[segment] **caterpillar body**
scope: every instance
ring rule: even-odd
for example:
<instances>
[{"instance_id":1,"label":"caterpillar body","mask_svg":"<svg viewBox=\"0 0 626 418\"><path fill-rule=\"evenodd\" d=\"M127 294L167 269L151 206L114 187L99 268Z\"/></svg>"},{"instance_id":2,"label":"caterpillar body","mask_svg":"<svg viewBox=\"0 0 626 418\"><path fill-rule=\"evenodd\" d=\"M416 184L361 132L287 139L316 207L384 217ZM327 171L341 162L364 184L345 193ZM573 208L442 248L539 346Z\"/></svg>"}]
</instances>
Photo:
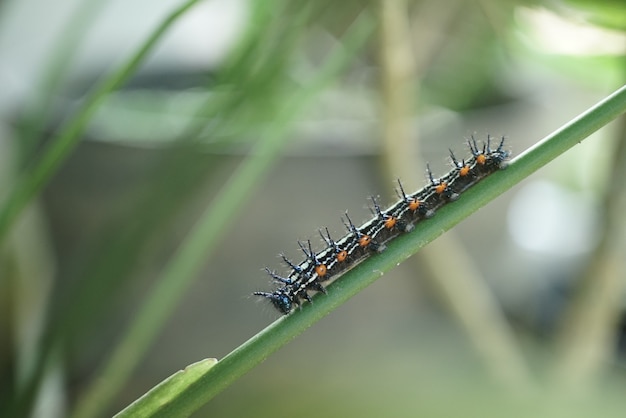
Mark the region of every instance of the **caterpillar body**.
<instances>
[{"instance_id":1,"label":"caterpillar body","mask_svg":"<svg viewBox=\"0 0 626 418\"><path fill-rule=\"evenodd\" d=\"M492 140L489 135L480 147L473 136L466 141L470 152L469 158L459 160L450 149L451 171L437 179L427 165L428 185L415 192L407 195L399 179L397 193L399 200L386 209L382 209L376 198L371 197L373 218L358 227L345 212L343 220L348 233L336 241L332 238L327 228L318 231L326 247L319 251L314 250L310 240L298 243L304 255L304 260L297 264L280 254L290 271L287 275L281 275L268 268L264 269L277 286L273 291L267 292L258 291L252 294L268 299L279 312L286 315L306 301L311 302L311 292L326 293L326 284L333 280L338 280L342 274L373 255L384 251L387 243L402 234L411 232L420 221L435 216L437 210L448 203L457 200L463 192L494 172L506 167L510 154L504 147L504 136L496 148L492 148Z\"/></svg>"}]
</instances>

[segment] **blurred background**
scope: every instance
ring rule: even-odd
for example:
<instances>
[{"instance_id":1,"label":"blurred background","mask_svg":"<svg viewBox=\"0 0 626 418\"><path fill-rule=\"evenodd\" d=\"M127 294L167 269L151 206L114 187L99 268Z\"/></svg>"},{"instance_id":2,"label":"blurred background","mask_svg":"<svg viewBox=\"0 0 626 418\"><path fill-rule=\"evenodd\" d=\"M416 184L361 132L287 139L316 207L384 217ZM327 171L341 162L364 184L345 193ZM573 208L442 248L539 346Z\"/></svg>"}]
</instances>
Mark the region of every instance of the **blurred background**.
<instances>
[{"instance_id":1,"label":"blurred background","mask_svg":"<svg viewBox=\"0 0 626 418\"><path fill-rule=\"evenodd\" d=\"M626 78L626 3L617 0L511 1L355 0L341 2L268 0L145 1L3 0L0 11L0 210L7 210L29 186L35 197L0 233L0 416L75 417L111 416L178 369L207 357L221 358L278 317L270 304L249 295L273 287L261 268L283 269L278 253L300 260L296 240L311 239L321 248L316 230L325 226L337 237L343 234L340 215L348 208L354 220L368 220L367 196L377 195L391 204L396 177L411 191L424 186L426 161L437 176L448 171L448 148L466 155L465 137L505 136L514 156L623 85ZM626 120L609 125L485 207L288 344L219 395L195 415L212 417L423 416L617 416L624 408L626 331L624 307ZM127 66L159 29L159 39L136 68ZM110 95L99 89L118 73Z\"/></svg>"}]
</instances>

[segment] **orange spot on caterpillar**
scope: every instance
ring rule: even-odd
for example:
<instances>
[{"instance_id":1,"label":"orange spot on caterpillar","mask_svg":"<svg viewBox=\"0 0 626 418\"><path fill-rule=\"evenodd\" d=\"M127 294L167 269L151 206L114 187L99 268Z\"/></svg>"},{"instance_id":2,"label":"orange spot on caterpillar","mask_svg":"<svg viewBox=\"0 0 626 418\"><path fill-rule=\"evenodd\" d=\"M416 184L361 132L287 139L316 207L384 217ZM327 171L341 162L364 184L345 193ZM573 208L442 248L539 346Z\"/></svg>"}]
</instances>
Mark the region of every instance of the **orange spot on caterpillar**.
<instances>
[{"instance_id":1,"label":"orange spot on caterpillar","mask_svg":"<svg viewBox=\"0 0 626 418\"><path fill-rule=\"evenodd\" d=\"M344 262L347 258L348 254L347 251L343 250L336 254L336 258L338 262Z\"/></svg>"},{"instance_id":2,"label":"orange spot on caterpillar","mask_svg":"<svg viewBox=\"0 0 626 418\"><path fill-rule=\"evenodd\" d=\"M326 265L322 264L315 266L315 271L318 276L321 277L325 276L327 272L327 268Z\"/></svg>"},{"instance_id":3,"label":"orange spot on caterpillar","mask_svg":"<svg viewBox=\"0 0 626 418\"><path fill-rule=\"evenodd\" d=\"M447 188L447 183L445 182L443 182L435 186L435 192L438 194L442 194Z\"/></svg>"},{"instance_id":4,"label":"orange spot on caterpillar","mask_svg":"<svg viewBox=\"0 0 626 418\"><path fill-rule=\"evenodd\" d=\"M393 217L389 217L389 218L385 220L384 224L385 228L390 229L391 229L395 226L397 222L397 218Z\"/></svg>"},{"instance_id":5,"label":"orange spot on caterpillar","mask_svg":"<svg viewBox=\"0 0 626 418\"><path fill-rule=\"evenodd\" d=\"M481 165L484 165L486 162L486 156L483 154L481 154L476 156L476 162Z\"/></svg>"},{"instance_id":6,"label":"orange spot on caterpillar","mask_svg":"<svg viewBox=\"0 0 626 418\"><path fill-rule=\"evenodd\" d=\"M415 211L420 207L421 203L418 199L414 199L408 202L408 208L412 211L414 212Z\"/></svg>"},{"instance_id":7,"label":"orange spot on caterpillar","mask_svg":"<svg viewBox=\"0 0 626 418\"><path fill-rule=\"evenodd\" d=\"M460 168L459 173L460 176L463 177L468 175L470 171L470 167L468 165L464 165L464 166Z\"/></svg>"},{"instance_id":8,"label":"orange spot on caterpillar","mask_svg":"<svg viewBox=\"0 0 626 418\"><path fill-rule=\"evenodd\" d=\"M371 237L368 235L364 235L360 237L358 241L359 246L364 248L370 245L371 241Z\"/></svg>"}]
</instances>

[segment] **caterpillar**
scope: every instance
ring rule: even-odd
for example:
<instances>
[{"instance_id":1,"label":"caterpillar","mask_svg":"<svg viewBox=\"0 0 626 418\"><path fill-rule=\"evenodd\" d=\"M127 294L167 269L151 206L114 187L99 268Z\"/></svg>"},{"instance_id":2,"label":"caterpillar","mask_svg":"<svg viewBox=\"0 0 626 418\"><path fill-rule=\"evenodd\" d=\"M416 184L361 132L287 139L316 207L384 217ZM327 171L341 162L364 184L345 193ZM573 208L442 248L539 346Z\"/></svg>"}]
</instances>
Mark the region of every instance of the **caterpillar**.
<instances>
[{"instance_id":1,"label":"caterpillar","mask_svg":"<svg viewBox=\"0 0 626 418\"><path fill-rule=\"evenodd\" d=\"M326 248L316 252L310 240L297 242L304 255L304 260L297 264L288 259L284 254L279 255L290 269L288 274L283 276L266 267L265 271L278 287L270 292L257 291L252 294L268 299L281 314L287 315L305 302L312 303L311 292L327 293L325 284L337 279L345 272L369 257L385 250L386 244L401 234L411 232L420 221L434 216L437 210L447 203L457 200L463 192L494 172L506 167L511 153L504 149L505 138L502 137L497 148L493 149L489 134L480 147L473 136L466 141L470 154L468 159L458 160L451 149L449 156L452 167L451 171L436 179L427 164L428 182L426 186L408 195L399 179L397 193L399 200L388 208L383 210L375 197L371 197L373 218L357 227L346 212L342 220L348 233L336 241L332 238L328 228L318 231Z\"/></svg>"}]
</instances>

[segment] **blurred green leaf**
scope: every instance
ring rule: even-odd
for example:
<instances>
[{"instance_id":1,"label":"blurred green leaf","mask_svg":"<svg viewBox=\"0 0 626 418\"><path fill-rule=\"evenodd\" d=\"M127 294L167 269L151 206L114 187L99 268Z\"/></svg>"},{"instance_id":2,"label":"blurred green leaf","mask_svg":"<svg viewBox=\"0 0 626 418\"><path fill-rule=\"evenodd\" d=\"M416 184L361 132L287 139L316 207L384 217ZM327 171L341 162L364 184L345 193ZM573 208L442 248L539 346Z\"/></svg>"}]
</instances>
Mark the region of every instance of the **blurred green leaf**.
<instances>
[{"instance_id":1,"label":"blurred green leaf","mask_svg":"<svg viewBox=\"0 0 626 418\"><path fill-rule=\"evenodd\" d=\"M622 0L562 0L567 4L583 13L583 15L587 21L601 27L618 30L626 31L626 2Z\"/></svg>"}]
</instances>

